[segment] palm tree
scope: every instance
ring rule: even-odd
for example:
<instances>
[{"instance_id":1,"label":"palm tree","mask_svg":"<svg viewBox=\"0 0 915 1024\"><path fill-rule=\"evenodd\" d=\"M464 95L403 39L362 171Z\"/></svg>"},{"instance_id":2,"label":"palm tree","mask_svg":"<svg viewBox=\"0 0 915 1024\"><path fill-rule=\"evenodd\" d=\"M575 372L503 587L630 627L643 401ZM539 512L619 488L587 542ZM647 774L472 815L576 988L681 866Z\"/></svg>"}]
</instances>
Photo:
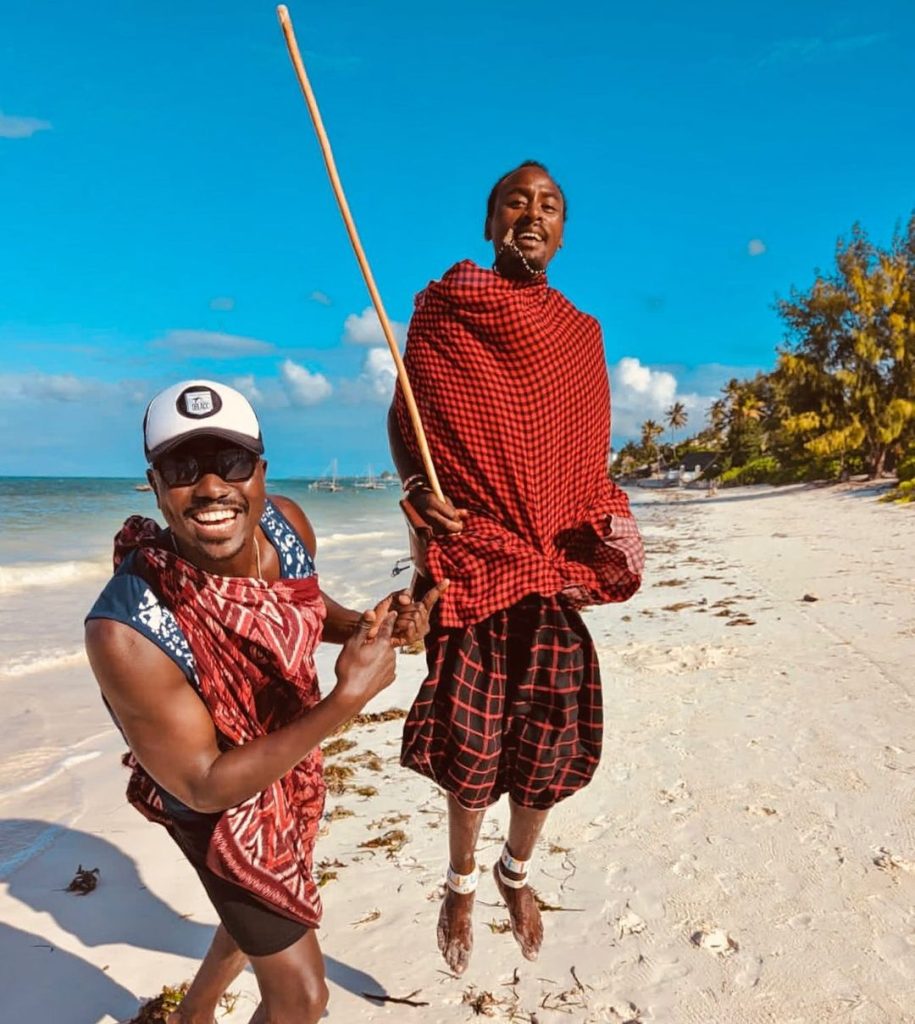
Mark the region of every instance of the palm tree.
<instances>
[{"instance_id":1,"label":"palm tree","mask_svg":"<svg viewBox=\"0 0 915 1024\"><path fill-rule=\"evenodd\" d=\"M674 444L675 430L679 429L685 426L688 420L688 414L683 403L679 401L675 401L672 406L665 411L666 422L671 432L671 448Z\"/></svg>"},{"instance_id":2,"label":"palm tree","mask_svg":"<svg viewBox=\"0 0 915 1024\"><path fill-rule=\"evenodd\" d=\"M663 426L650 418L642 424L641 433L641 441L642 445L649 457L649 461L657 461L657 447L654 441L663 434ZM656 458L652 460L651 455L653 451Z\"/></svg>"},{"instance_id":3,"label":"palm tree","mask_svg":"<svg viewBox=\"0 0 915 1024\"><path fill-rule=\"evenodd\" d=\"M710 427L713 433L720 436L723 433L728 421L728 404L725 398L714 399L710 406L707 414Z\"/></svg>"}]
</instances>

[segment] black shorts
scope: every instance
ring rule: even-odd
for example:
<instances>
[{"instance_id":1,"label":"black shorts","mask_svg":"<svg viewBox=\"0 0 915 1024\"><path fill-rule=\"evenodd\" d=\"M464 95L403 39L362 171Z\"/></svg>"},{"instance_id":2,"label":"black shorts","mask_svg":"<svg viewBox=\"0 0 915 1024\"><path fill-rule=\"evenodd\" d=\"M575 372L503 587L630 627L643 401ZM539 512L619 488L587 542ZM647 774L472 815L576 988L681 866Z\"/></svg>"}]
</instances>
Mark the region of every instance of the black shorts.
<instances>
[{"instance_id":1,"label":"black shorts","mask_svg":"<svg viewBox=\"0 0 915 1024\"><path fill-rule=\"evenodd\" d=\"M262 957L278 953L297 942L309 929L307 925L284 916L243 888L220 877L206 866L206 852L212 832L220 815L195 815L187 820L173 821L167 830L197 872L211 902L227 932L245 954L250 957Z\"/></svg>"}]
</instances>

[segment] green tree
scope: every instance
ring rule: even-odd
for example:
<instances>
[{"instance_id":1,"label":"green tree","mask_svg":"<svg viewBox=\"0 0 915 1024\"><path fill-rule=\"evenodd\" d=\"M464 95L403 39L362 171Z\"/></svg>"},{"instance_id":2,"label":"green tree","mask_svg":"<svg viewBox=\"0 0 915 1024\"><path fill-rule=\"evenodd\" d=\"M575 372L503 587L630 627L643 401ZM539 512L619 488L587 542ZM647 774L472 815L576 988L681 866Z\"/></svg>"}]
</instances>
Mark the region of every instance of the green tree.
<instances>
[{"instance_id":1,"label":"green tree","mask_svg":"<svg viewBox=\"0 0 915 1024\"><path fill-rule=\"evenodd\" d=\"M851 451L862 450L870 477L880 475L891 445L908 435L915 420L915 216L904 234L896 236L888 250L877 248L858 225L854 227L850 240L837 242L836 270L830 276L819 275L808 292L792 291L790 298L777 303L788 330L788 347L781 352L777 372L780 397L785 410L784 430L815 456L845 459Z\"/></svg>"},{"instance_id":2,"label":"green tree","mask_svg":"<svg viewBox=\"0 0 915 1024\"><path fill-rule=\"evenodd\" d=\"M656 443L656 439L662 435L664 427L652 419L648 419L642 424L641 431L641 444L650 461L657 462L659 457L659 453Z\"/></svg>"},{"instance_id":3,"label":"green tree","mask_svg":"<svg viewBox=\"0 0 915 1024\"><path fill-rule=\"evenodd\" d=\"M675 436L675 431L685 426L688 420L688 413L683 403L679 401L675 401L665 412L666 423L670 430L671 447L673 448Z\"/></svg>"}]
</instances>

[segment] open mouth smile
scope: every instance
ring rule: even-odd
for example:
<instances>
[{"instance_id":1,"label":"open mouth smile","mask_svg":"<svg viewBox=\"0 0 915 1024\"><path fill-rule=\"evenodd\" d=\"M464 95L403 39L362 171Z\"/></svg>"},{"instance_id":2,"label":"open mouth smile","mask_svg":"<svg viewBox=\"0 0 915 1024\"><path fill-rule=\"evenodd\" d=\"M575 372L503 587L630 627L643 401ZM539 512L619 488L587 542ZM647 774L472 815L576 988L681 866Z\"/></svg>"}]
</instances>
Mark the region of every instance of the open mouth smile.
<instances>
[{"instance_id":1,"label":"open mouth smile","mask_svg":"<svg viewBox=\"0 0 915 1024\"><path fill-rule=\"evenodd\" d=\"M242 510L234 508L211 508L188 512L188 517L194 525L196 534L202 539L219 540L231 536L234 531L238 518L242 514Z\"/></svg>"}]
</instances>

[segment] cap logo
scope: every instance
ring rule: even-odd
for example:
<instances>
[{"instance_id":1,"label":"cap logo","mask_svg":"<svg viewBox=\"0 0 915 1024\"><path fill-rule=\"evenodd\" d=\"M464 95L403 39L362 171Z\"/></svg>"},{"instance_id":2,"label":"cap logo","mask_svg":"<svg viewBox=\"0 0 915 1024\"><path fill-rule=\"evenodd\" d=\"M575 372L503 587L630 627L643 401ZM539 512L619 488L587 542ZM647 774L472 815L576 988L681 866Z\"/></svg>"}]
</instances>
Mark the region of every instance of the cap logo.
<instances>
[{"instance_id":1,"label":"cap logo","mask_svg":"<svg viewBox=\"0 0 915 1024\"><path fill-rule=\"evenodd\" d=\"M176 402L177 411L183 416L195 419L201 419L217 414L223 405L219 395L210 389L188 388L179 395Z\"/></svg>"}]
</instances>

